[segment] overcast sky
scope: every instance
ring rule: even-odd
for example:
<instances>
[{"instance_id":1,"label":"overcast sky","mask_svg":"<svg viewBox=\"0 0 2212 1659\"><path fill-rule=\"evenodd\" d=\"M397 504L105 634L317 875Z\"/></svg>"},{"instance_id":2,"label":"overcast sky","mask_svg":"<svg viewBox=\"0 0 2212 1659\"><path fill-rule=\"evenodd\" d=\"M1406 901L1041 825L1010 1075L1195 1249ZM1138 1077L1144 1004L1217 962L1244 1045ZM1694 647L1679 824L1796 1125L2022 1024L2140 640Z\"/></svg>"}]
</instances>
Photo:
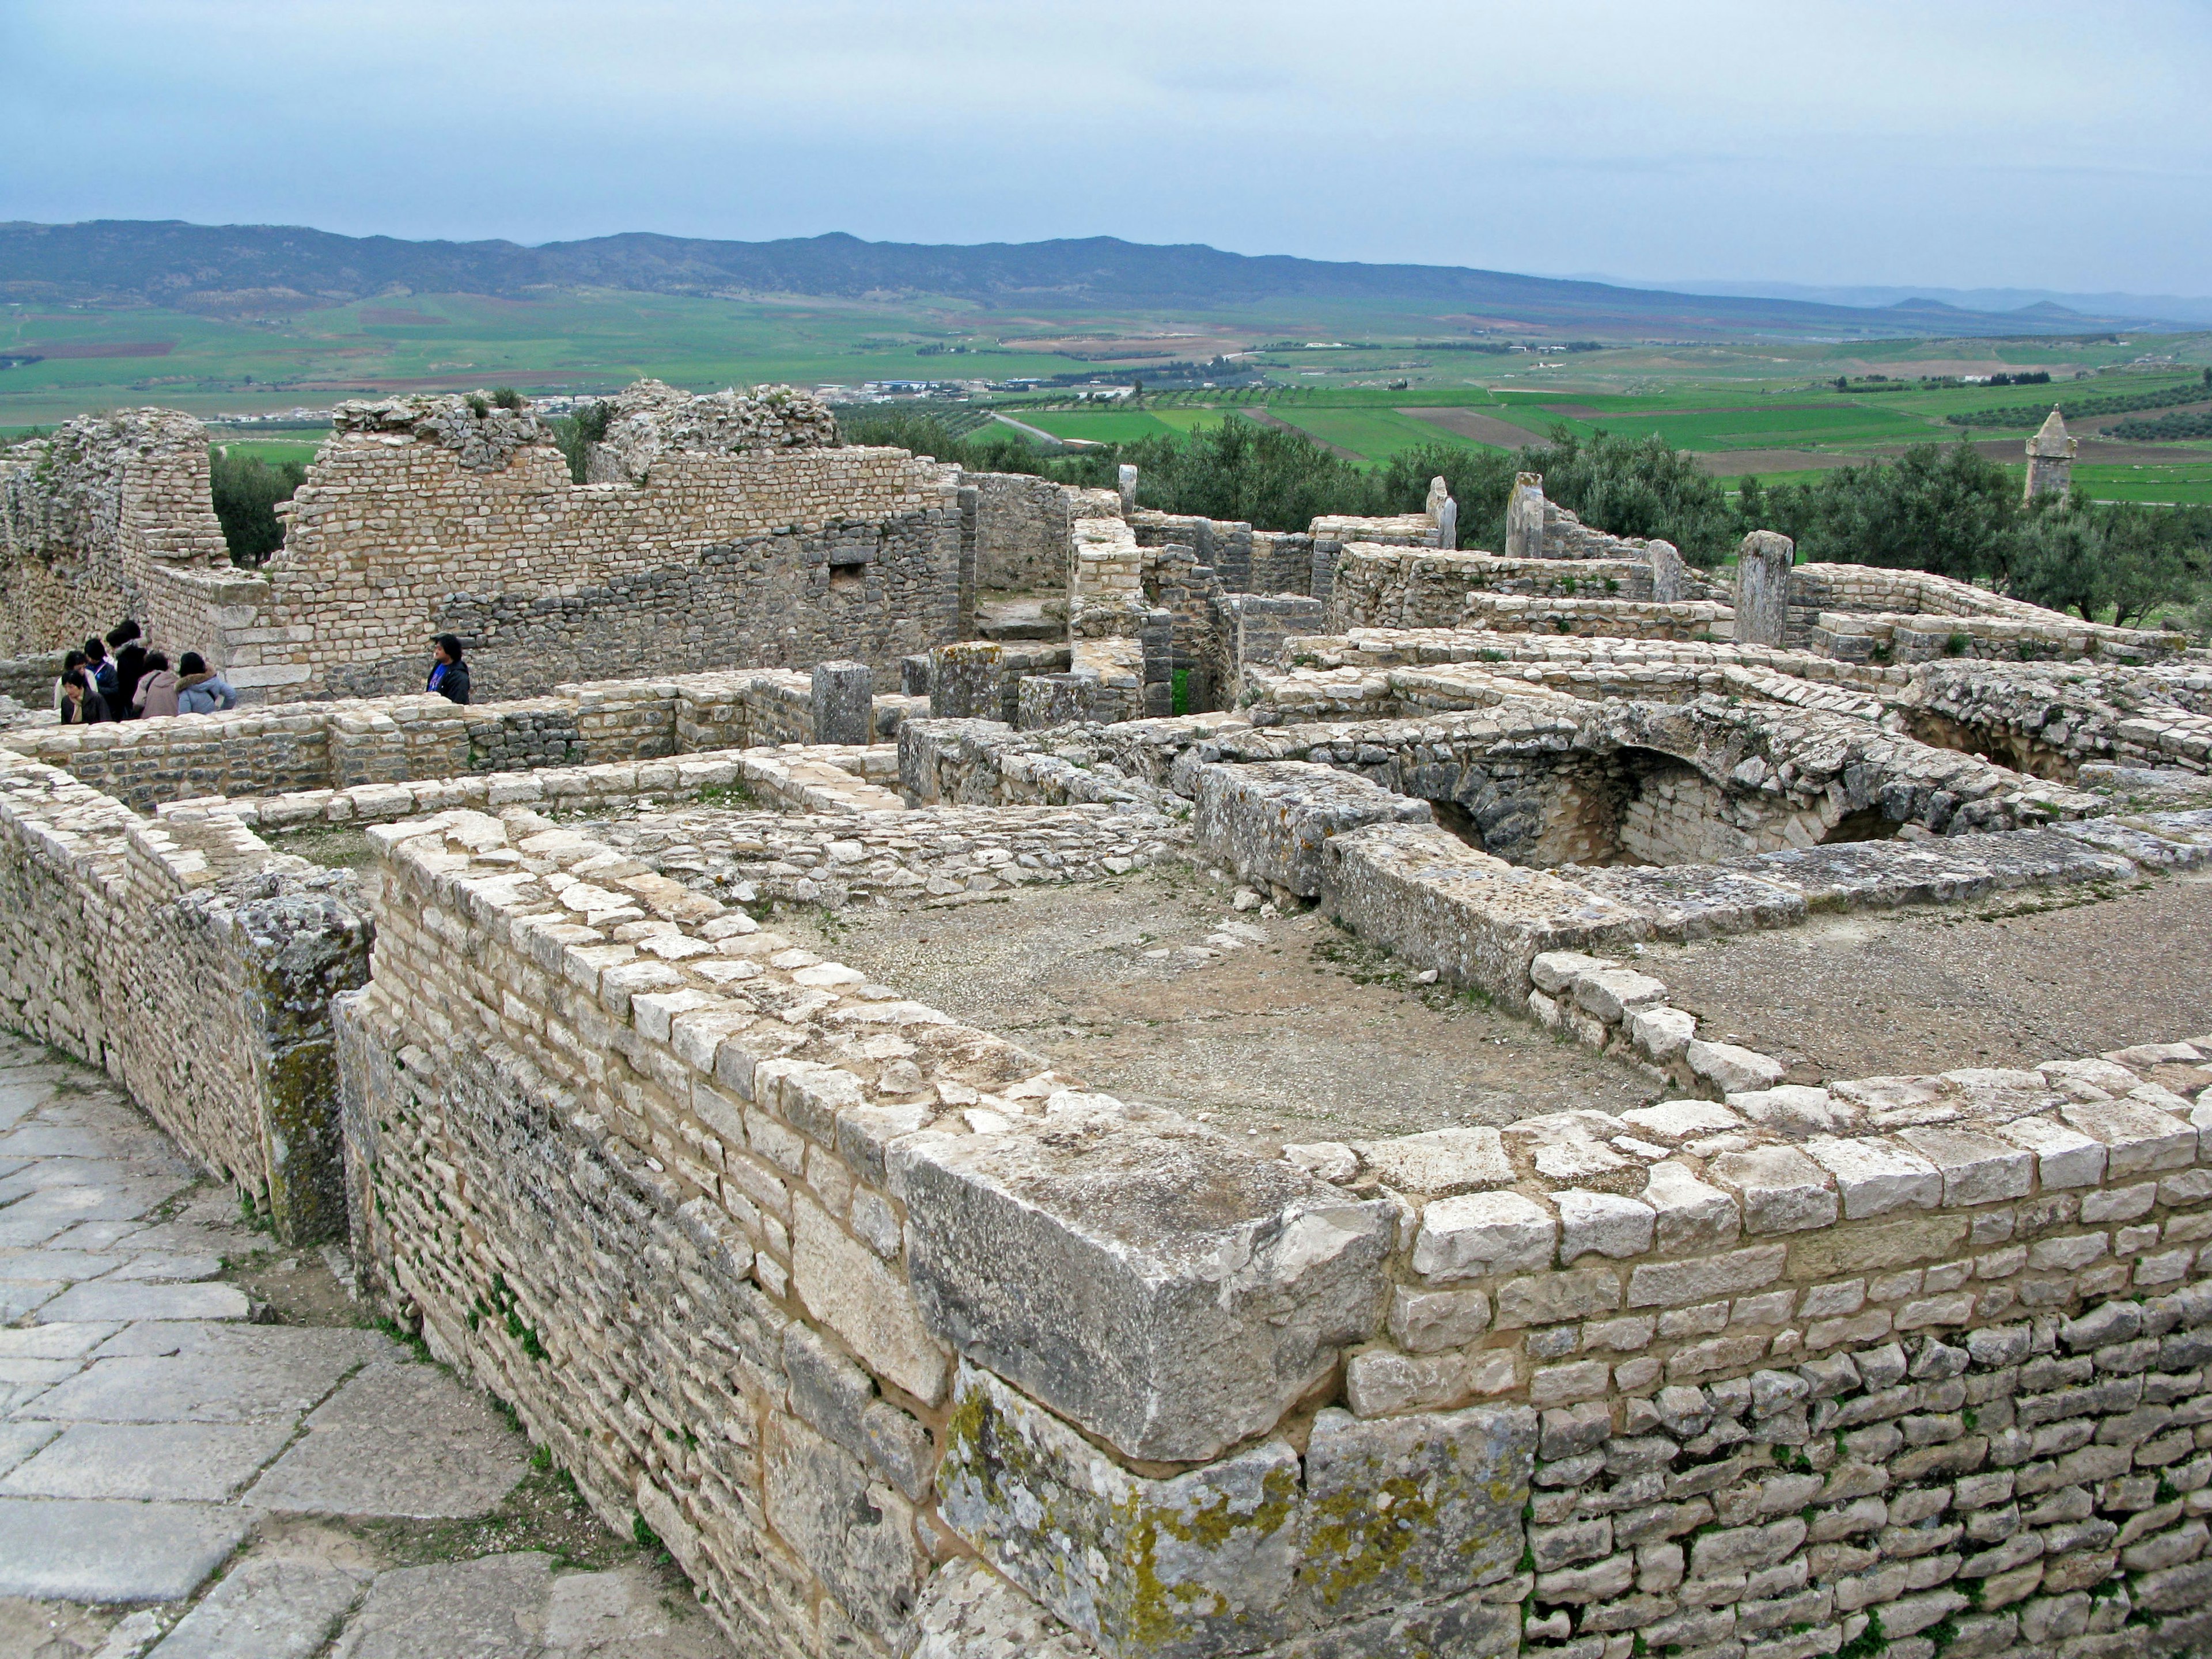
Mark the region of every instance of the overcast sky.
<instances>
[{"instance_id":1,"label":"overcast sky","mask_svg":"<svg viewBox=\"0 0 2212 1659\"><path fill-rule=\"evenodd\" d=\"M843 230L872 239L965 243L1097 234L1316 257L1623 276L2212 294L2212 8L2201 0L1813 2L1786 0L1084 0L781 1L465 0L0 0L0 218L53 222L106 217L301 223L347 233L542 242L630 229L750 240Z\"/></svg>"}]
</instances>

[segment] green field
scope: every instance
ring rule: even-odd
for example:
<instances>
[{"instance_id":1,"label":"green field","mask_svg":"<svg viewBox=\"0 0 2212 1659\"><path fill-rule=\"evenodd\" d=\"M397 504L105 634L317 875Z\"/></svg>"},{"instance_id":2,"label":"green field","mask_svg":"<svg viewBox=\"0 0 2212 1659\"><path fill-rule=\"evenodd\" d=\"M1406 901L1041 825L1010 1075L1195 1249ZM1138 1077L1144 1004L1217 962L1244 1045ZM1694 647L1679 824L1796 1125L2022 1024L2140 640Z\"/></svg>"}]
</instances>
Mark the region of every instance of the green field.
<instances>
[{"instance_id":1,"label":"green field","mask_svg":"<svg viewBox=\"0 0 2212 1659\"><path fill-rule=\"evenodd\" d=\"M2095 500L2212 506L2212 456L2197 450L2203 459L2187 462L2134 465L2077 465L2072 477Z\"/></svg>"},{"instance_id":2,"label":"green field","mask_svg":"<svg viewBox=\"0 0 2212 1659\"><path fill-rule=\"evenodd\" d=\"M1437 443L1464 447L1478 447L1474 441L1437 425L1391 410L1284 408L1270 410L1276 417L1328 443L1344 448L1370 461L1382 461L1401 451Z\"/></svg>"}]
</instances>

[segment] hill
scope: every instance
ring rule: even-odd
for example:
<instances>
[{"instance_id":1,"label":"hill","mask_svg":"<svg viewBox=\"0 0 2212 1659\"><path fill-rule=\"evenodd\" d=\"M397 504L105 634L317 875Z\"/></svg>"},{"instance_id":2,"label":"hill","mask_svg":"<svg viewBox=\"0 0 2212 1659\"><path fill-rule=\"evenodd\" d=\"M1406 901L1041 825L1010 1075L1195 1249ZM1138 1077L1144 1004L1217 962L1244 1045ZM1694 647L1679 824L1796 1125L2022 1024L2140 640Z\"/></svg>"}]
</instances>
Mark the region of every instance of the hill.
<instances>
[{"instance_id":1,"label":"hill","mask_svg":"<svg viewBox=\"0 0 2212 1659\"><path fill-rule=\"evenodd\" d=\"M1696 295L1448 266L1363 264L1231 253L1201 245L1148 246L1108 237L963 246L869 242L842 233L763 242L721 241L636 233L531 246L501 240L457 242L350 237L298 227L194 225L180 222L100 221L72 225L0 224L0 298L33 302L137 303L219 316L278 314L422 292L520 298L591 289L727 298L787 295L884 300L933 295L994 307L1076 311L1203 307L1213 310L1322 301L1391 301L1434 315L1462 331L1583 333L1611 337L1777 336L1850 338L2082 334L2143 321L2086 314L2041 302L2011 313L1978 312L1917 298L1876 308L1771 297Z\"/></svg>"}]
</instances>

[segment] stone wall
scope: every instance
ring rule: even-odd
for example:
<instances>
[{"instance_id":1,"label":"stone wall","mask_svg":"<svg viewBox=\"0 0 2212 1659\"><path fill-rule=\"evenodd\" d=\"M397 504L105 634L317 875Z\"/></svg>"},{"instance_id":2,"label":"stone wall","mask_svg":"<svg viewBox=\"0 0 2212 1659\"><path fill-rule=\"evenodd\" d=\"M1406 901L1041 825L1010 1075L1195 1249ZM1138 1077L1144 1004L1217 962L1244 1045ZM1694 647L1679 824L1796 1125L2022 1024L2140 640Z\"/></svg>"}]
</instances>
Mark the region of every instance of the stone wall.
<instances>
[{"instance_id":1,"label":"stone wall","mask_svg":"<svg viewBox=\"0 0 2212 1659\"><path fill-rule=\"evenodd\" d=\"M1484 552L1409 551L1359 543L1345 548L1329 601L1332 631L1343 632L1362 628L1416 629L1457 627L1478 598L1489 593L1539 599L1575 598L1648 603L1652 598L1652 569L1647 560L1618 558L1578 561L1493 556ZM1707 585L1692 577L1685 599L1708 597Z\"/></svg>"},{"instance_id":2,"label":"stone wall","mask_svg":"<svg viewBox=\"0 0 2212 1659\"><path fill-rule=\"evenodd\" d=\"M2178 1041L2020 1071L1733 1089L1730 1095L1255 1157L1193 1124L1066 1088L1036 1060L817 958L572 830L455 814L386 831L375 978L344 1007L356 1243L374 1293L516 1409L611 1524L652 1526L747 1654L1041 1652L1319 1659L1756 1649L1778 1655L2182 1654L2212 1641L2203 1512L2212 1510L2212 1295L2200 1257L2212 1235L2203 1048ZM1389 939L1425 860L1455 866L1443 893L1493 920L1457 948L1605 1028L1657 1003L1644 976L1574 947L1606 943L1607 915L1559 911L1545 883L1413 824L1338 823L1322 845L1355 926ZM1290 880L1302 856L1295 834L1245 843Z\"/></svg>"},{"instance_id":3,"label":"stone wall","mask_svg":"<svg viewBox=\"0 0 2212 1659\"><path fill-rule=\"evenodd\" d=\"M222 714L146 720L82 726L34 726L0 733L0 747L48 763L144 811L161 803L210 795L261 796L574 766L813 741L816 701L810 677L787 671L763 670L562 686L554 696L461 707L434 695L244 708ZM892 696L875 700L876 740L890 741L902 715L921 701Z\"/></svg>"},{"instance_id":4,"label":"stone wall","mask_svg":"<svg viewBox=\"0 0 2212 1659\"><path fill-rule=\"evenodd\" d=\"M977 491L974 538L975 582L982 592L1057 592L1063 586L1070 556L1070 490L1048 479L1024 475L963 472L962 483Z\"/></svg>"},{"instance_id":5,"label":"stone wall","mask_svg":"<svg viewBox=\"0 0 2212 1659\"><path fill-rule=\"evenodd\" d=\"M153 824L55 769L10 755L0 757L0 1020L108 1072L206 1169L236 1185L289 1243L337 1236L344 1226L330 997L366 978L369 932L353 905L353 877L272 853L235 819L185 817Z\"/></svg>"},{"instance_id":6,"label":"stone wall","mask_svg":"<svg viewBox=\"0 0 2212 1659\"><path fill-rule=\"evenodd\" d=\"M127 616L139 619L151 639L172 651L216 649L221 610L252 593L254 585L233 569L210 501L207 433L198 422L178 412L151 408L78 417L46 437L0 452L0 653L41 653L106 632Z\"/></svg>"}]
</instances>

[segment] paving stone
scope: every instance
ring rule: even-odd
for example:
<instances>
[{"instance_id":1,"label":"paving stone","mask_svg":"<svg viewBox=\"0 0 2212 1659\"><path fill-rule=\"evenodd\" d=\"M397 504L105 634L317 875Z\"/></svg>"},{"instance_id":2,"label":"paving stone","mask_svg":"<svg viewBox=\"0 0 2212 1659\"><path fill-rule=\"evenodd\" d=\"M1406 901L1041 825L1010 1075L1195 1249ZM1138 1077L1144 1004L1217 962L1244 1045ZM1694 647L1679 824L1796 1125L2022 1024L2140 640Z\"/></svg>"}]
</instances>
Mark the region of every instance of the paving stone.
<instances>
[{"instance_id":1,"label":"paving stone","mask_svg":"<svg viewBox=\"0 0 2212 1659\"><path fill-rule=\"evenodd\" d=\"M348 1515L386 1515L422 1518L472 1516L489 1512L522 1476L522 1446L488 1409L441 1369L422 1364L374 1365L356 1376L307 1419L309 1431L272 1466L246 1497L248 1504L276 1510Z\"/></svg>"},{"instance_id":2,"label":"paving stone","mask_svg":"<svg viewBox=\"0 0 2212 1659\"><path fill-rule=\"evenodd\" d=\"M362 1581L352 1574L321 1563L264 1559L246 1561L234 1568L151 1652L160 1659L305 1659L320 1650L348 1610L362 1594Z\"/></svg>"},{"instance_id":3,"label":"paving stone","mask_svg":"<svg viewBox=\"0 0 2212 1659\"><path fill-rule=\"evenodd\" d=\"M118 1183L48 1188L21 1199L0 1212L0 1245L42 1243L51 1233L18 1238L12 1236L13 1231L52 1224L54 1230L88 1220L136 1220L167 1200L190 1183L185 1178L152 1180L133 1180Z\"/></svg>"},{"instance_id":4,"label":"paving stone","mask_svg":"<svg viewBox=\"0 0 2212 1659\"><path fill-rule=\"evenodd\" d=\"M242 1320L248 1316L252 1305L243 1291L227 1284L96 1281L72 1287L40 1309L41 1320L71 1321L115 1319L131 1321Z\"/></svg>"},{"instance_id":5,"label":"paving stone","mask_svg":"<svg viewBox=\"0 0 2212 1659\"><path fill-rule=\"evenodd\" d=\"M71 1287L63 1281L15 1280L0 1283L0 1321L11 1322L39 1310Z\"/></svg>"},{"instance_id":6,"label":"paving stone","mask_svg":"<svg viewBox=\"0 0 2212 1659\"><path fill-rule=\"evenodd\" d=\"M131 1258L119 1255L47 1248L0 1253L0 1281L49 1280L75 1282L103 1277L125 1265Z\"/></svg>"},{"instance_id":7,"label":"paving stone","mask_svg":"<svg viewBox=\"0 0 2212 1659\"><path fill-rule=\"evenodd\" d=\"M0 1594L100 1603L171 1601L188 1595L226 1559L248 1529L250 1517L240 1509L197 1504L163 1504L0 1498Z\"/></svg>"},{"instance_id":8,"label":"paving stone","mask_svg":"<svg viewBox=\"0 0 2212 1659\"><path fill-rule=\"evenodd\" d=\"M554 1578L539 1637L549 1654L604 1655L608 1659L713 1659L727 1652L725 1643L700 1620L685 1620L681 1625L671 1617L661 1586L642 1568L629 1567L607 1571L568 1574Z\"/></svg>"},{"instance_id":9,"label":"paving stone","mask_svg":"<svg viewBox=\"0 0 2212 1659\"><path fill-rule=\"evenodd\" d=\"M75 1324L55 1322L28 1328L0 1329L0 1358L64 1358L86 1357L123 1328L114 1322L89 1322Z\"/></svg>"},{"instance_id":10,"label":"paving stone","mask_svg":"<svg viewBox=\"0 0 2212 1659\"><path fill-rule=\"evenodd\" d=\"M77 1424L0 1482L0 1496L220 1502L230 1498L283 1449L294 1431L288 1423L252 1425L174 1424Z\"/></svg>"},{"instance_id":11,"label":"paving stone","mask_svg":"<svg viewBox=\"0 0 2212 1659\"><path fill-rule=\"evenodd\" d=\"M400 1570L382 1574L332 1650L332 1659L428 1659L429 1656L467 1656L467 1659L534 1659L539 1645L524 1629L524 1619L539 1613L550 1595L550 1556L532 1553L491 1556L465 1563L435 1565Z\"/></svg>"},{"instance_id":12,"label":"paving stone","mask_svg":"<svg viewBox=\"0 0 2212 1659\"><path fill-rule=\"evenodd\" d=\"M106 1277L110 1283L147 1281L180 1283L212 1279L223 1271L222 1257L212 1253L187 1254L155 1252L134 1256Z\"/></svg>"},{"instance_id":13,"label":"paving stone","mask_svg":"<svg viewBox=\"0 0 2212 1659\"><path fill-rule=\"evenodd\" d=\"M0 1474L10 1471L52 1440L58 1431L52 1425L35 1423L0 1425Z\"/></svg>"},{"instance_id":14,"label":"paving stone","mask_svg":"<svg viewBox=\"0 0 2212 1659\"><path fill-rule=\"evenodd\" d=\"M294 1420L325 1397L358 1362L357 1352L316 1339L345 1334L276 1329L264 1334L295 1339L232 1352L204 1352L100 1358L84 1373L51 1389L22 1412L38 1420L133 1422L258 1422Z\"/></svg>"}]
</instances>

